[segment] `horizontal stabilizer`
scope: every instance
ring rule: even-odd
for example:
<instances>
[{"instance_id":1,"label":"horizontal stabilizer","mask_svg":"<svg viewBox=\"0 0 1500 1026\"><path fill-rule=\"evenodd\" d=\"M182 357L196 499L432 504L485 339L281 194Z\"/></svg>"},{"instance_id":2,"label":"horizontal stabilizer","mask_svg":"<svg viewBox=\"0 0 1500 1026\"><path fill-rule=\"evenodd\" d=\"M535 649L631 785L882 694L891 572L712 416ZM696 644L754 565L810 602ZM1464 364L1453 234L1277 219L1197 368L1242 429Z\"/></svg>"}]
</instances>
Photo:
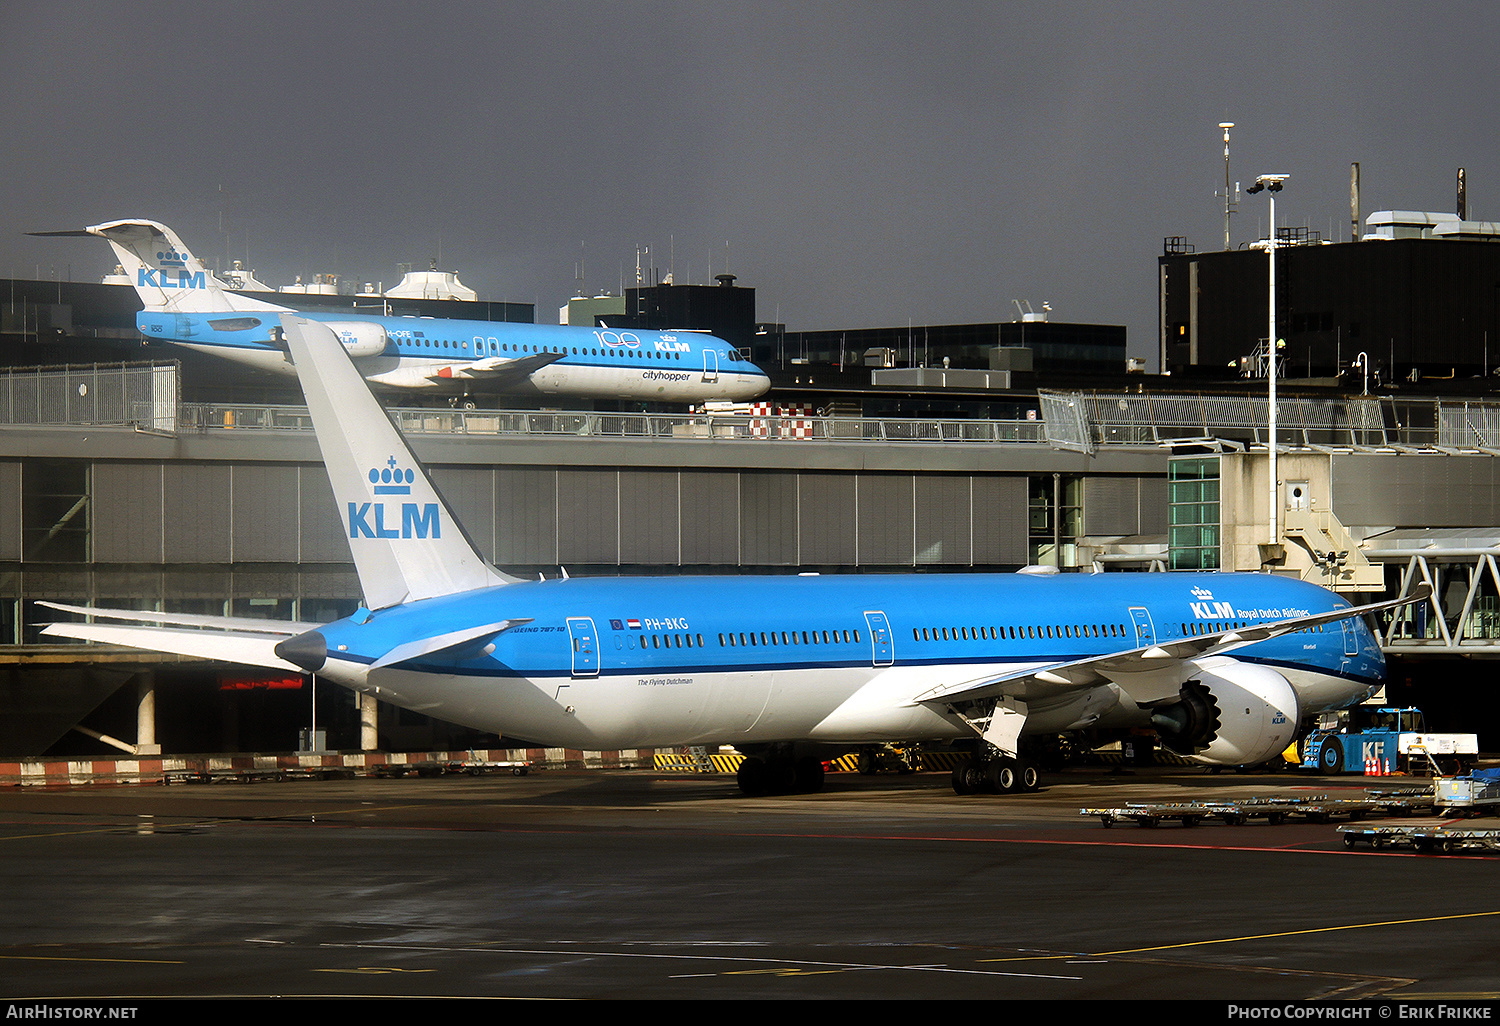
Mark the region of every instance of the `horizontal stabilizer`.
<instances>
[{"instance_id":1,"label":"horizontal stabilizer","mask_svg":"<svg viewBox=\"0 0 1500 1026\"><path fill-rule=\"evenodd\" d=\"M155 627L71 623L57 623L46 626L41 633L48 636L64 637L147 650L263 667L296 673L303 672L299 667L276 656L273 650L284 635Z\"/></svg>"},{"instance_id":2,"label":"horizontal stabilizer","mask_svg":"<svg viewBox=\"0 0 1500 1026\"><path fill-rule=\"evenodd\" d=\"M421 657L443 654L455 658L477 656L490 641L505 630L532 622L532 617L505 620L447 633L406 643L398 646L370 665L372 670L394 665Z\"/></svg>"},{"instance_id":3,"label":"horizontal stabilizer","mask_svg":"<svg viewBox=\"0 0 1500 1026\"><path fill-rule=\"evenodd\" d=\"M1430 598L1431 587L1423 583L1410 594L1394 600L1187 637L1136 648L934 688L916 697L920 703L948 703L1009 695L1030 699L1114 682L1136 702L1146 704L1173 697L1196 669L1195 660L1229 653L1246 646L1316 626L1407 605Z\"/></svg>"},{"instance_id":4,"label":"horizontal stabilizer","mask_svg":"<svg viewBox=\"0 0 1500 1026\"><path fill-rule=\"evenodd\" d=\"M243 617L229 617L200 614L175 613L139 610L110 609L78 606L39 600L37 605L52 609L101 619L122 620L217 628L224 630L283 635L298 635L321 625L317 624Z\"/></svg>"}]
</instances>

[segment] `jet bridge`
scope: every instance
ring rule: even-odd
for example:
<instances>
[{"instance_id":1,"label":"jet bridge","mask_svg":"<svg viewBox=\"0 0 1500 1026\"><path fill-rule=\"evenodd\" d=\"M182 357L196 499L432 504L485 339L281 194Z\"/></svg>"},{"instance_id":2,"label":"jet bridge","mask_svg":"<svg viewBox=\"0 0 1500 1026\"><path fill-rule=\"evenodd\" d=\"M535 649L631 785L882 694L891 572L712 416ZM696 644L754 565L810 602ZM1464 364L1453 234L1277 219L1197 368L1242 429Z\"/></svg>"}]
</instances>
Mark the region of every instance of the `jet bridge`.
<instances>
[{"instance_id":1,"label":"jet bridge","mask_svg":"<svg viewBox=\"0 0 1500 1026\"><path fill-rule=\"evenodd\" d=\"M1394 530L1366 540L1363 551L1366 558L1385 567L1388 577L1399 579L1399 594L1409 594L1424 583L1432 588L1431 597L1392 613L1379 634L1386 653L1413 653L1500 657L1500 528L1464 529Z\"/></svg>"}]
</instances>

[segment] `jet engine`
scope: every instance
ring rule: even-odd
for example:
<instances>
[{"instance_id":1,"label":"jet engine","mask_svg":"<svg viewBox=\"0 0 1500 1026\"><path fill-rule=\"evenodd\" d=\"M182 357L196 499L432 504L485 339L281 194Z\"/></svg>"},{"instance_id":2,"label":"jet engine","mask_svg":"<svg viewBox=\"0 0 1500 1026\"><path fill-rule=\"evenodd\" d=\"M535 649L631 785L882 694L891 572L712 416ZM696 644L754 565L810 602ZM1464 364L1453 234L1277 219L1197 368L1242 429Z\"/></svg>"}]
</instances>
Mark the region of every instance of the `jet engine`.
<instances>
[{"instance_id":1,"label":"jet engine","mask_svg":"<svg viewBox=\"0 0 1500 1026\"><path fill-rule=\"evenodd\" d=\"M389 340L382 326L372 322L324 322L325 326L334 332L350 357L366 357L379 355L385 351Z\"/></svg>"},{"instance_id":2,"label":"jet engine","mask_svg":"<svg viewBox=\"0 0 1500 1026\"><path fill-rule=\"evenodd\" d=\"M1253 765L1268 760L1286 748L1294 738L1301 716L1296 694L1286 677L1267 667L1230 660L1203 672L1182 686L1178 702L1153 708L1151 720L1167 748L1200 762L1223 765Z\"/></svg>"}]
</instances>

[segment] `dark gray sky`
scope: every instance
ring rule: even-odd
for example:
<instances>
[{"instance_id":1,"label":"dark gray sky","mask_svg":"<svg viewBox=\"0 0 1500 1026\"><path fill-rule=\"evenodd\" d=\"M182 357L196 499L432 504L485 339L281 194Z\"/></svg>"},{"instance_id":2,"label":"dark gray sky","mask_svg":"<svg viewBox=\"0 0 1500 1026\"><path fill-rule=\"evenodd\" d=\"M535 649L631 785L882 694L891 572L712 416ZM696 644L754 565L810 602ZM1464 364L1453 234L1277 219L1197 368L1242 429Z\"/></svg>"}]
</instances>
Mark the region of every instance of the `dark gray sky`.
<instances>
[{"instance_id":1,"label":"dark gray sky","mask_svg":"<svg viewBox=\"0 0 1500 1026\"><path fill-rule=\"evenodd\" d=\"M439 259L485 298L535 303L542 322L573 292L580 257L589 291L633 283L637 244L681 283L729 270L758 290L759 317L797 330L1014 319L1013 299L1052 304L1054 319L1127 324L1133 354L1155 353L1156 263L1164 235L1186 235L1200 251L1222 247L1220 120L1233 120L1233 176L1248 185L1258 173L1290 172L1277 220L1347 237L1349 162L1362 162L1364 209L1453 209L1455 168L1468 168L1470 217L1500 220L1500 146L1495 63L1487 55L1500 34L1500 6L1482 3L835 3L797 2L293 3L0 2L1 276L94 279L114 266L104 242L30 239L21 234L141 215L170 224L202 258L243 258L273 285L324 272L393 285L399 263ZM1265 195L1241 200L1235 244L1264 233Z\"/></svg>"}]
</instances>

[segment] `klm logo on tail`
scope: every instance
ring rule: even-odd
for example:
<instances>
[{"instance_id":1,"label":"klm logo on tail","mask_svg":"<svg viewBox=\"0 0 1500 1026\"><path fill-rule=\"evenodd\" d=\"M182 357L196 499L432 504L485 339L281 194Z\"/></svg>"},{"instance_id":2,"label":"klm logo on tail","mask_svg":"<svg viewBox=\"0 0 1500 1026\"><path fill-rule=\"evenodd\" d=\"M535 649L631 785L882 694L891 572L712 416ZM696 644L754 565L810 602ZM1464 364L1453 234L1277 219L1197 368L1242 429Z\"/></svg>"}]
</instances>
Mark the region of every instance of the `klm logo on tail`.
<instances>
[{"instance_id":1,"label":"klm logo on tail","mask_svg":"<svg viewBox=\"0 0 1500 1026\"><path fill-rule=\"evenodd\" d=\"M178 269L175 280L166 268L158 269L142 267L138 269L137 288L185 289L196 289L205 290L208 288L205 271L191 272L185 269Z\"/></svg>"},{"instance_id":2,"label":"klm logo on tail","mask_svg":"<svg viewBox=\"0 0 1500 1026\"><path fill-rule=\"evenodd\" d=\"M395 527L394 509L391 515L391 526L387 527L387 504L383 502L347 502L349 538L411 539L440 538L440 522L437 503L403 502L400 508L401 528ZM416 475L412 468L398 469L393 455L385 468L371 468L367 473L376 495L409 495Z\"/></svg>"}]
</instances>

